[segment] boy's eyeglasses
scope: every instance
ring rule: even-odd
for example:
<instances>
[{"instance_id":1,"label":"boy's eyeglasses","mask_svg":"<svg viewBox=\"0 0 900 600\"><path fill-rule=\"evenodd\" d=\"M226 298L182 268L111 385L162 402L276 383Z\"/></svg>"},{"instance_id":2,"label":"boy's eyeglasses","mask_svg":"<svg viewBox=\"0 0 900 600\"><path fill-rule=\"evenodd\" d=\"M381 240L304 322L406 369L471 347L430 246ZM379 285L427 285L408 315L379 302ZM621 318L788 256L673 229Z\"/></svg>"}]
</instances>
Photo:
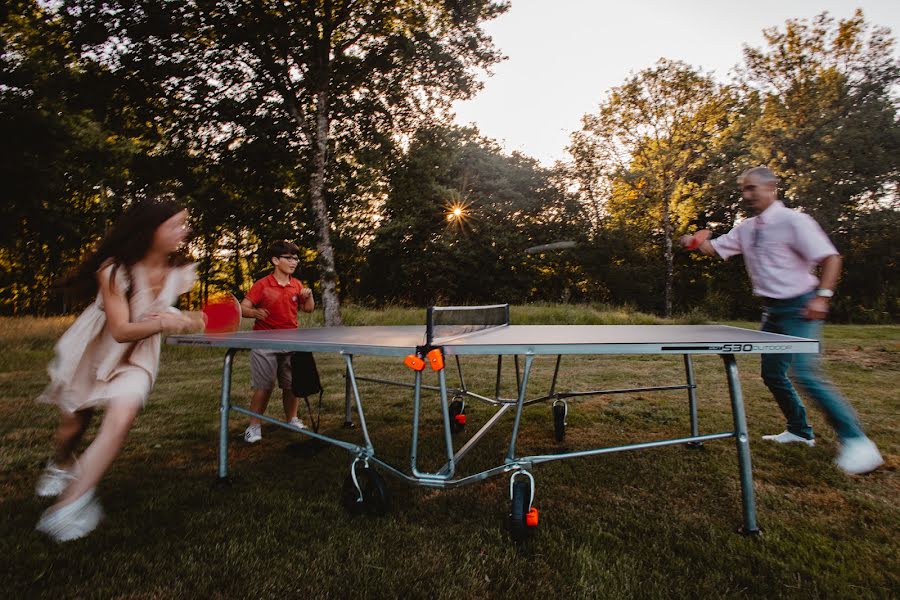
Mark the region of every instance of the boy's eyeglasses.
<instances>
[{"instance_id":1,"label":"boy's eyeglasses","mask_svg":"<svg viewBox=\"0 0 900 600\"><path fill-rule=\"evenodd\" d=\"M299 261L299 257L292 255L282 255L277 258L288 260L295 262Z\"/></svg>"}]
</instances>

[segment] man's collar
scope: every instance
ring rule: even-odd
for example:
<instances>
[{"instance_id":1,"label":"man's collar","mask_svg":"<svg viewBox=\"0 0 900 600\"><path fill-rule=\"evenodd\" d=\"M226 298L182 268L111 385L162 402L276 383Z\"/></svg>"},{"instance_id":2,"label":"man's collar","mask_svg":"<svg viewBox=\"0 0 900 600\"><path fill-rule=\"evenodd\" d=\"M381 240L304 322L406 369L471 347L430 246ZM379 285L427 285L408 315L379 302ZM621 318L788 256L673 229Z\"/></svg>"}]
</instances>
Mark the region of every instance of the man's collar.
<instances>
[{"instance_id":1,"label":"man's collar","mask_svg":"<svg viewBox=\"0 0 900 600\"><path fill-rule=\"evenodd\" d=\"M759 223L771 223L777 216L780 211L785 208L783 202L776 199L763 211L756 217Z\"/></svg>"}]
</instances>

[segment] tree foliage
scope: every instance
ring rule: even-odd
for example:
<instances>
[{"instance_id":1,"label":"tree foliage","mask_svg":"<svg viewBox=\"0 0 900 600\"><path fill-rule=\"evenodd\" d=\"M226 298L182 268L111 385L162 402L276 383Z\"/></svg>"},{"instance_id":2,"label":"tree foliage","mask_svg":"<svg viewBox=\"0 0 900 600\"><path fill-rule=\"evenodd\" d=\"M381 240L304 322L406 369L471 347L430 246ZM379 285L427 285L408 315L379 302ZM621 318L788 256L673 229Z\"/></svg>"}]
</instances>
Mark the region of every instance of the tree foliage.
<instances>
[{"instance_id":1,"label":"tree foliage","mask_svg":"<svg viewBox=\"0 0 900 600\"><path fill-rule=\"evenodd\" d=\"M171 193L190 207L202 282L196 301L219 289L241 294L269 266L263 250L273 239L288 238L305 248L298 274L324 299L327 323L340 323L339 300L417 304L549 300L596 300L629 304L666 314L701 307L714 317L749 317L757 311L739 258L722 263L675 250L673 238L702 227L724 234L744 213L734 178L746 167L764 163L780 174L786 203L815 215L845 256L845 277L832 311L840 319L872 321L897 319L897 221L900 210L898 99L899 67L891 34L866 22L860 12L840 21L825 14L765 30L762 48L747 48L735 80L725 84L679 61L662 59L614 87L571 139L571 161L548 170L526 156L505 153L475 130L447 126L450 102L473 95L480 86L477 75L501 59L482 25L506 9L506 3L481 0L170 1L13 0L0 7L0 160L5 218L0 223L0 312L60 312L69 308L52 287L134 197ZM570 239L580 243L575 250L526 255L529 246ZM465 219L447 218L455 206L463 208Z\"/></svg>"},{"instance_id":2,"label":"tree foliage","mask_svg":"<svg viewBox=\"0 0 900 600\"><path fill-rule=\"evenodd\" d=\"M887 30L867 24L858 9L852 18L836 21L825 12L810 21L789 20L783 30L772 28L764 31L767 49L746 48L743 81L748 103L757 114L746 135L748 162L769 165L784 179L784 195L791 203L808 211L830 232L837 232L841 222L851 220L854 212L892 196L897 201L896 183L900 169L900 124L897 119L897 102L893 93L900 81L900 65L894 55L895 42Z\"/></svg>"},{"instance_id":3,"label":"tree foliage","mask_svg":"<svg viewBox=\"0 0 900 600\"><path fill-rule=\"evenodd\" d=\"M707 191L707 174L718 158L708 152L728 125L732 98L720 90L711 77L700 74L685 64L662 59L653 67L642 71L612 90L598 112L584 117L582 130L574 134L570 151L573 156L573 173L585 194L586 205L609 227L617 224L639 235L630 237L647 254L657 253L662 260L663 310L666 315L671 315L674 268L673 237L697 218L698 204ZM597 189L607 190L602 212L597 206Z\"/></svg>"},{"instance_id":4,"label":"tree foliage","mask_svg":"<svg viewBox=\"0 0 900 600\"><path fill-rule=\"evenodd\" d=\"M384 218L370 247L363 285L365 294L380 301L395 301L417 305L440 303L474 303L558 299L572 295L584 298L587 290L576 261L568 260L566 254L537 256L526 255L525 249L536 243L573 239L582 235L583 223L578 206L554 185L553 175L533 160L519 155L505 156L496 145L480 138L475 131L435 126L418 131L401 161L390 172L390 193L383 209ZM458 217L453 214L454 207L461 209Z\"/></svg>"},{"instance_id":5,"label":"tree foliage","mask_svg":"<svg viewBox=\"0 0 900 600\"><path fill-rule=\"evenodd\" d=\"M163 105L180 116L179 122L197 150L222 157L245 143L264 140L274 146L272 167L292 169L296 181L291 196L308 200L308 211L297 201L295 211L313 218L326 323L340 324L338 281L333 244L333 216L354 200L333 194L335 187L355 187L357 174L380 165L369 162L372 157L389 153L397 137L437 111L445 110L454 99L468 97L477 87L473 69L487 67L500 59L480 25L505 10L505 5L485 0L454 2L423 0L322 0L291 3L232 0L193 3L158 0L94 2L74 0L65 8L79 43L139 80L151 80ZM345 175L350 182L336 180Z\"/></svg>"}]
</instances>

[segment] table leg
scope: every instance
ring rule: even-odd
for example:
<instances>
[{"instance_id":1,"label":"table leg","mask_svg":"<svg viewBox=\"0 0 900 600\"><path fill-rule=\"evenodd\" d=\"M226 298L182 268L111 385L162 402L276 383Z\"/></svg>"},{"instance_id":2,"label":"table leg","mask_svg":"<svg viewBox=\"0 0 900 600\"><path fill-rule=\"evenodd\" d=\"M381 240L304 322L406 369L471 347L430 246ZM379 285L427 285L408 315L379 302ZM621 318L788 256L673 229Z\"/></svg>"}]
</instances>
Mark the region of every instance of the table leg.
<instances>
[{"instance_id":1,"label":"table leg","mask_svg":"<svg viewBox=\"0 0 900 600\"><path fill-rule=\"evenodd\" d=\"M352 417L351 403L352 401L352 385L350 377L350 370L348 366L345 370L345 419L343 425L346 428L351 428L355 427ZM348 355L352 358L352 355Z\"/></svg>"},{"instance_id":2,"label":"table leg","mask_svg":"<svg viewBox=\"0 0 900 600\"><path fill-rule=\"evenodd\" d=\"M753 484L749 439L744 406L736 361L733 354L723 354L722 358L725 364L733 413L734 429L738 458L742 496L742 502L744 525L738 530L745 535L758 535L760 531L757 521Z\"/></svg>"},{"instance_id":3,"label":"table leg","mask_svg":"<svg viewBox=\"0 0 900 600\"><path fill-rule=\"evenodd\" d=\"M237 349L229 349L224 357L222 383L221 390L220 413L219 451L218 474L220 480L226 479L228 474L227 454L228 448L228 436L232 371L233 359Z\"/></svg>"},{"instance_id":4,"label":"table leg","mask_svg":"<svg viewBox=\"0 0 900 600\"><path fill-rule=\"evenodd\" d=\"M691 436L695 437L699 435L699 428L697 410L696 387L691 358L689 354L684 354L684 363L686 382L688 389L689 410L690 418ZM699 448L703 446L702 442L691 442L686 445L691 448Z\"/></svg>"}]
</instances>

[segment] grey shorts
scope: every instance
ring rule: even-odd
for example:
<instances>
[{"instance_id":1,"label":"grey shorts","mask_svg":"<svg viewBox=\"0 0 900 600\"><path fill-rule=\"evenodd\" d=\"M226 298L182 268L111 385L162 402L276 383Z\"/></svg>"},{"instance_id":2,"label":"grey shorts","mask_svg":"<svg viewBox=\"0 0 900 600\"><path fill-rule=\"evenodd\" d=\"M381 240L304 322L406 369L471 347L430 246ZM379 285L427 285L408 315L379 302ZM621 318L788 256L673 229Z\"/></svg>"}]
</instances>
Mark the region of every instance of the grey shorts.
<instances>
[{"instance_id":1,"label":"grey shorts","mask_svg":"<svg viewBox=\"0 0 900 600\"><path fill-rule=\"evenodd\" d=\"M292 385L290 353L273 350L255 349L250 351L250 377L252 389L273 390L277 381L278 387L284 390L291 390Z\"/></svg>"}]
</instances>

